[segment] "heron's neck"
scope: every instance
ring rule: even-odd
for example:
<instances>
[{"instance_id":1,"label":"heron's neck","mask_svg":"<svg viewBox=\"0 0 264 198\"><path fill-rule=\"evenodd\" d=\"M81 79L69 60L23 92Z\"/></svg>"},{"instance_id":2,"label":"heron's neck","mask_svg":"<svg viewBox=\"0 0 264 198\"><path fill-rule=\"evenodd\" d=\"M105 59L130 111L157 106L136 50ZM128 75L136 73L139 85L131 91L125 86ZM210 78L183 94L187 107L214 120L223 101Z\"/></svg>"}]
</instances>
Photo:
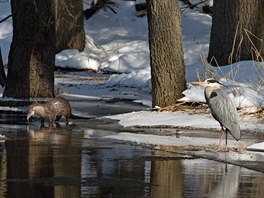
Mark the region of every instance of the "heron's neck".
<instances>
[{"instance_id":1,"label":"heron's neck","mask_svg":"<svg viewBox=\"0 0 264 198\"><path fill-rule=\"evenodd\" d=\"M206 100L209 99L212 92L218 88L214 87L206 87L204 91L204 93ZM207 102L208 102L208 101L207 100Z\"/></svg>"}]
</instances>

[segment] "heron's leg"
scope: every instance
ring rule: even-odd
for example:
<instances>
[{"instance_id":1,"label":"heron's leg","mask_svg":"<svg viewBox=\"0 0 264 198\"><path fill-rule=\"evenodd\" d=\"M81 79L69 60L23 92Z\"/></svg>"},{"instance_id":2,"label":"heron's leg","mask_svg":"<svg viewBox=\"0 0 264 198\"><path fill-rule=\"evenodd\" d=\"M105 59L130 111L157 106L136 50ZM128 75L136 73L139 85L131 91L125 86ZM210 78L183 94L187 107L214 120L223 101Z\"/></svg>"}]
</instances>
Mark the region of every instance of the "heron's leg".
<instances>
[{"instance_id":1,"label":"heron's leg","mask_svg":"<svg viewBox=\"0 0 264 198\"><path fill-rule=\"evenodd\" d=\"M218 152L221 151L227 152L228 151L227 146L227 133L228 133L227 129L226 129L222 126L221 125L222 131L219 143L219 145L217 150ZM225 148L221 148L220 144L221 146L221 141L224 134L225 132L226 134L226 143L224 147Z\"/></svg>"},{"instance_id":2,"label":"heron's leg","mask_svg":"<svg viewBox=\"0 0 264 198\"><path fill-rule=\"evenodd\" d=\"M219 147L220 149L221 141L225 131L223 127L224 126L221 126L222 132L220 138L219 145Z\"/></svg>"},{"instance_id":3,"label":"heron's leg","mask_svg":"<svg viewBox=\"0 0 264 198\"><path fill-rule=\"evenodd\" d=\"M226 143L223 149L224 152L228 152L227 144L227 140L228 130L226 128L222 127L223 132L227 133L226 134ZM223 136L223 133L222 134Z\"/></svg>"},{"instance_id":4,"label":"heron's leg","mask_svg":"<svg viewBox=\"0 0 264 198\"><path fill-rule=\"evenodd\" d=\"M227 145L227 140L228 132L229 131L225 130L226 134L226 147Z\"/></svg>"},{"instance_id":5,"label":"heron's leg","mask_svg":"<svg viewBox=\"0 0 264 198\"><path fill-rule=\"evenodd\" d=\"M221 134L219 142L219 146L220 148L222 138L223 136L224 131L222 131Z\"/></svg>"}]
</instances>

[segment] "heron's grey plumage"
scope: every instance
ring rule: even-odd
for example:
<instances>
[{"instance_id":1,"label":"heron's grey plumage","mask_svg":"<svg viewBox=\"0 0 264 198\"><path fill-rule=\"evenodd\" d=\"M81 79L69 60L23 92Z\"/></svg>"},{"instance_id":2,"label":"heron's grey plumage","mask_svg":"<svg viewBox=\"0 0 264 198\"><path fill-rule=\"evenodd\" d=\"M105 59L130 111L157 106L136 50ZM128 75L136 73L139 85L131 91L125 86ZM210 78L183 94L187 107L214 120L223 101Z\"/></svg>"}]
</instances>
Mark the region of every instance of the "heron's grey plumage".
<instances>
[{"instance_id":1,"label":"heron's grey plumage","mask_svg":"<svg viewBox=\"0 0 264 198\"><path fill-rule=\"evenodd\" d=\"M207 86L204 91L205 97L206 100L213 116L220 124L223 127L237 140L241 139L241 134L239 124L239 120L237 111L228 95L220 88L220 85L218 88L214 87Z\"/></svg>"},{"instance_id":2,"label":"heron's grey plumage","mask_svg":"<svg viewBox=\"0 0 264 198\"><path fill-rule=\"evenodd\" d=\"M222 131L226 133L226 145L227 143L227 136L228 132L237 140L241 139L241 134L239 124L239 119L237 111L231 100L227 94L221 88L222 84L215 80L211 78L209 79L208 79L203 82L192 82L192 84L196 84L201 85L206 87L204 92L205 98L213 116L220 124L222 128ZM219 146L220 148L220 144L222 137L221 135Z\"/></svg>"}]
</instances>

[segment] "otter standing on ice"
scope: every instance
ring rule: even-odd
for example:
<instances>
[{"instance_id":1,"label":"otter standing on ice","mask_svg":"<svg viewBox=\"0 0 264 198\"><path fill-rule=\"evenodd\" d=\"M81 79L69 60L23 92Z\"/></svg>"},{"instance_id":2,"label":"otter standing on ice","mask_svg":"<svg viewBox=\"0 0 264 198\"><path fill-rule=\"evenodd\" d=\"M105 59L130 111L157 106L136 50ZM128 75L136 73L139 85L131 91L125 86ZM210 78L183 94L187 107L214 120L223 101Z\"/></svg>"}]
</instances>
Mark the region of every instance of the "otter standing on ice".
<instances>
[{"instance_id":1,"label":"otter standing on ice","mask_svg":"<svg viewBox=\"0 0 264 198\"><path fill-rule=\"evenodd\" d=\"M71 112L71 108L70 104L68 100L62 97L56 97L51 99L45 103L40 104L42 103L33 104L28 107L27 115L27 119L28 121L30 117L36 114L37 115L41 118L41 122L44 123L44 120L47 119L50 123L54 123L54 122L59 120L62 116L64 116L66 120L66 123L68 123L70 118L72 114Z\"/></svg>"}]
</instances>

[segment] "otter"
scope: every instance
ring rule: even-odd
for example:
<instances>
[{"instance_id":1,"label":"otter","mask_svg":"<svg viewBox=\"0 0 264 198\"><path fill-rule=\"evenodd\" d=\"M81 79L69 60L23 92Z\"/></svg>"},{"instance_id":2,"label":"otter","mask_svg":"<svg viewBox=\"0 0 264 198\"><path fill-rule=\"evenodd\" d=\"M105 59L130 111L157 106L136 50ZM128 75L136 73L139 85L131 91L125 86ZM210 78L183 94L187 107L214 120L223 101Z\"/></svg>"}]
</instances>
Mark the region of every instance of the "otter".
<instances>
[{"instance_id":1,"label":"otter","mask_svg":"<svg viewBox=\"0 0 264 198\"><path fill-rule=\"evenodd\" d=\"M43 124L46 118L49 122L49 123L53 123L56 121L60 120L61 117L64 116L67 124L69 121L69 119L72 115L71 108L70 104L68 100L62 97L56 97L51 99L45 103L39 103L33 104L28 107L27 114L27 120L31 119L29 118L36 114L37 115L41 118L41 121Z\"/></svg>"}]
</instances>

